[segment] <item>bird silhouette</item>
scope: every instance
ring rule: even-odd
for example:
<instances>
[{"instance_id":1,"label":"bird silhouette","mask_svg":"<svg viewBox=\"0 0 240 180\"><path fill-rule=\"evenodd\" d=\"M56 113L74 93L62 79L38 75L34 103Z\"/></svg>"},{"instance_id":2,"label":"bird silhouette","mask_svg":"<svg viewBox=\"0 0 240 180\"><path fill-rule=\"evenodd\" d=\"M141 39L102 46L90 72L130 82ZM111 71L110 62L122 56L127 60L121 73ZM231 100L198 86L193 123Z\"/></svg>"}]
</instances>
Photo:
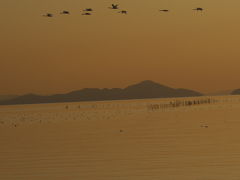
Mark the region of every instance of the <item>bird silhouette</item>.
<instances>
[{"instance_id":1,"label":"bird silhouette","mask_svg":"<svg viewBox=\"0 0 240 180\"><path fill-rule=\"evenodd\" d=\"M119 11L118 13L125 14L129 13L125 10L121 10L123 11Z\"/></svg>"},{"instance_id":2,"label":"bird silhouette","mask_svg":"<svg viewBox=\"0 0 240 180\"><path fill-rule=\"evenodd\" d=\"M42 16L46 17L53 17L53 14L49 13L48 13Z\"/></svg>"},{"instance_id":3,"label":"bird silhouette","mask_svg":"<svg viewBox=\"0 0 240 180\"><path fill-rule=\"evenodd\" d=\"M88 15L86 16L91 15L93 14L90 13L84 13L81 15Z\"/></svg>"},{"instance_id":4,"label":"bird silhouette","mask_svg":"<svg viewBox=\"0 0 240 180\"><path fill-rule=\"evenodd\" d=\"M113 6L109 8L113 9L119 9L118 6L120 5L116 4L112 4L111 6Z\"/></svg>"},{"instance_id":5,"label":"bird silhouette","mask_svg":"<svg viewBox=\"0 0 240 180\"><path fill-rule=\"evenodd\" d=\"M68 11L64 11L66 10L63 11L59 14L70 14L70 12Z\"/></svg>"},{"instance_id":6,"label":"bird silhouette","mask_svg":"<svg viewBox=\"0 0 240 180\"><path fill-rule=\"evenodd\" d=\"M165 12L169 12L169 10L167 9L162 9L158 11Z\"/></svg>"},{"instance_id":7,"label":"bird silhouette","mask_svg":"<svg viewBox=\"0 0 240 180\"><path fill-rule=\"evenodd\" d=\"M87 11L90 12L94 10L91 8L87 8L83 11Z\"/></svg>"},{"instance_id":8,"label":"bird silhouette","mask_svg":"<svg viewBox=\"0 0 240 180\"><path fill-rule=\"evenodd\" d=\"M192 10L199 11L203 11L204 9L199 7Z\"/></svg>"}]
</instances>

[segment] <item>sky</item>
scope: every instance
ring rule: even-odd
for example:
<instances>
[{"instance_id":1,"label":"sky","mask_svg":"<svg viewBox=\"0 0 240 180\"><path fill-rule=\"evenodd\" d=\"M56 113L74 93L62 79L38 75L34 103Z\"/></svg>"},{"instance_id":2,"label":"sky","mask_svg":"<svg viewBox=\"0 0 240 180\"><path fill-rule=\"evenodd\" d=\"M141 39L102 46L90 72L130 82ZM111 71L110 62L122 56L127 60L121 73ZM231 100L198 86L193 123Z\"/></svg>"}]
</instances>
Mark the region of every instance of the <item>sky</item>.
<instances>
[{"instance_id":1,"label":"sky","mask_svg":"<svg viewBox=\"0 0 240 180\"><path fill-rule=\"evenodd\" d=\"M85 88L103 88L124 87L145 80L152 80L165 85L176 88L186 88L204 92L211 92L223 90L240 88L240 78L239 74L240 62L240 22L239 0L115 0L4 0L0 0L0 21L1 25L0 42L0 94L23 94L30 93L45 94L64 93L74 90ZM120 8L128 11L128 15L122 15L108 8L113 3L119 4ZM94 8L93 16L82 16L80 11L86 8ZM47 13L54 13L54 18L46 18L41 15ZM203 13L193 11L197 6L205 9ZM71 15L59 15L62 10L69 10ZM158 12L158 9L170 9L168 13Z\"/></svg>"}]
</instances>

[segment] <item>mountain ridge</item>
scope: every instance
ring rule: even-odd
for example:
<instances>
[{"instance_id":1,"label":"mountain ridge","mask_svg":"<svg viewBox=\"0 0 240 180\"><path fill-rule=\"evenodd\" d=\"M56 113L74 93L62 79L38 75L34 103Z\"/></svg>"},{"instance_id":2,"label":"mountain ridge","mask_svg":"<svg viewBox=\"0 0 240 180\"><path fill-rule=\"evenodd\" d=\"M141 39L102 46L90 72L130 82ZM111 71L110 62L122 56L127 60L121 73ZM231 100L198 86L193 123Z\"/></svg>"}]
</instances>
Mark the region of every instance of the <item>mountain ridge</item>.
<instances>
[{"instance_id":1,"label":"mountain ridge","mask_svg":"<svg viewBox=\"0 0 240 180\"><path fill-rule=\"evenodd\" d=\"M127 86L126 88L105 88L101 89L97 88L85 88L80 90L72 91L68 93L64 94L56 94L47 96L32 94L27 94L8 100L0 101L0 105L7 105L28 104L52 103L67 102L90 101L118 100L140 99L155 98L159 98L182 97L200 96L204 95L199 92L187 89L179 88L178 89L169 87L149 80L146 80L139 83Z\"/></svg>"},{"instance_id":2,"label":"mountain ridge","mask_svg":"<svg viewBox=\"0 0 240 180\"><path fill-rule=\"evenodd\" d=\"M231 94L232 95L240 95L240 89L236 89L232 91Z\"/></svg>"}]
</instances>

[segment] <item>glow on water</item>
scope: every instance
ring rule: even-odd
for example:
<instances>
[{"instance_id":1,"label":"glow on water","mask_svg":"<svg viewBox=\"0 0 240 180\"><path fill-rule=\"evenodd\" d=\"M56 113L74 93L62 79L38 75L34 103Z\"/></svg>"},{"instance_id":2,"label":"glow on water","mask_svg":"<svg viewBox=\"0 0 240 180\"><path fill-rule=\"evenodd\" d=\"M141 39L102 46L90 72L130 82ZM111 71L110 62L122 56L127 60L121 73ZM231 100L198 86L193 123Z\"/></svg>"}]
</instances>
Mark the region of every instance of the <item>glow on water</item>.
<instances>
[{"instance_id":1,"label":"glow on water","mask_svg":"<svg viewBox=\"0 0 240 180\"><path fill-rule=\"evenodd\" d=\"M68 103L33 105L0 106L0 179L6 180L10 179L23 180L61 179L106 180L154 180L158 179L171 180L237 180L240 176L240 96L227 96L225 97L212 97L217 101L209 104L200 104L193 106L185 106L151 109L150 105L166 103L177 100L188 100L192 98L167 99L96 102Z\"/></svg>"}]
</instances>

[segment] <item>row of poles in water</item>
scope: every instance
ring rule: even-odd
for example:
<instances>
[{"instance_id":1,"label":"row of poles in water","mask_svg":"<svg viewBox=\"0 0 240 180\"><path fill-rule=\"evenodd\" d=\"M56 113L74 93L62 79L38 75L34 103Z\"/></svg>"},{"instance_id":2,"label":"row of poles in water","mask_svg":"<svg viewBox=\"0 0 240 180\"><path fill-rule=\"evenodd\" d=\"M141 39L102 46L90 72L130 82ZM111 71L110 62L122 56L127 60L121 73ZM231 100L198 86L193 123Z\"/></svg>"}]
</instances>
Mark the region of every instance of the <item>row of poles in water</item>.
<instances>
[{"instance_id":1,"label":"row of poles in water","mask_svg":"<svg viewBox=\"0 0 240 180\"><path fill-rule=\"evenodd\" d=\"M209 98L204 99L190 100L178 100L172 101L165 103L149 104L147 107L148 110L156 110L160 109L173 108L182 107L191 106L207 104L212 104L217 102L217 100Z\"/></svg>"},{"instance_id":2,"label":"row of poles in water","mask_svg":"<svg viewBox=\"0 0 240 180\"><path fill-rule=\"evenodd\" d=\"M79 105L76 107L79 109L116 109L121 108L125 109L127 108L142 109L147 108L147 110L154 110L172 108L183 107L187 107L191 106L209 104L213 104L218 102L218 100L211 98L202 98L200 99L193 99L189 100L187 99L175 100L165 101L161 101L158 103L140 103L142 102L134 103L113 103L109 104L107 103L103 103ZM68 105L66 105L65 108L68 109L73 109Z\"/></svg>"}]
</instances>

